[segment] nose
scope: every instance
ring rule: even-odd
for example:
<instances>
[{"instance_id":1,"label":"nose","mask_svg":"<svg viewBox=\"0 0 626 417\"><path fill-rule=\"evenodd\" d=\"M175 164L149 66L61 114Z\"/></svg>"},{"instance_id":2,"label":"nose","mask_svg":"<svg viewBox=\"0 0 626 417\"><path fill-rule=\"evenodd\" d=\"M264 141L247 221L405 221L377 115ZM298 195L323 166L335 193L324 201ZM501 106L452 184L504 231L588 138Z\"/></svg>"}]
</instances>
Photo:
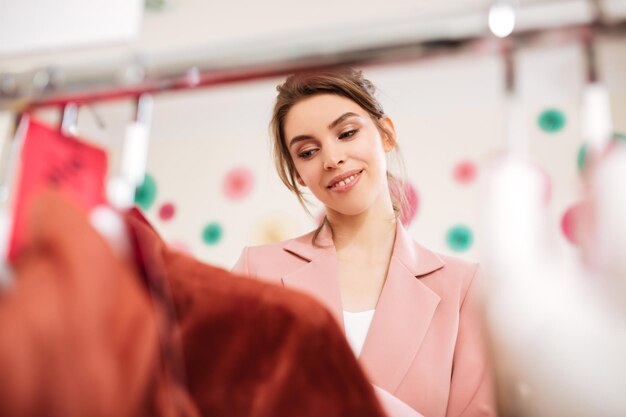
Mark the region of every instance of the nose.
<instances>
[{"instance_id":1,"label":"nose","mask_svg":"<svg viewBox=\"0 0 626 417\"><path fill-rule=\"evenodd\" d=\"M329 146L324 150L323 154L324 158L323 162L325 170L332 170L344 164L346 158L343 152L341 151L340 146Z\"/></svg>"}]
</instances>

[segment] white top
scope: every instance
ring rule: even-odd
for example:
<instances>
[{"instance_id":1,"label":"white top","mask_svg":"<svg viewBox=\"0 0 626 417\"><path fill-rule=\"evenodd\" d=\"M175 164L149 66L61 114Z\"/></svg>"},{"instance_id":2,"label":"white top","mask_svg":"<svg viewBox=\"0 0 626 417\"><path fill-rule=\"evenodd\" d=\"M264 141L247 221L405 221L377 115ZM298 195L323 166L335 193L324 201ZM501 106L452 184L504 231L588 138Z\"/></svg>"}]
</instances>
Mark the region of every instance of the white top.
<instances>
[{"instance_id":1,"label":"white top","mask_svg":"<svg viewBox=\"0 0 626 417\"><path fill-rule=\"evenodd\" d=\"M375 310L372 309L360 312L353 312L343 311L344 323L346 337L356 356L359 356L366 338Z\"/></svg>"}]
</instances>

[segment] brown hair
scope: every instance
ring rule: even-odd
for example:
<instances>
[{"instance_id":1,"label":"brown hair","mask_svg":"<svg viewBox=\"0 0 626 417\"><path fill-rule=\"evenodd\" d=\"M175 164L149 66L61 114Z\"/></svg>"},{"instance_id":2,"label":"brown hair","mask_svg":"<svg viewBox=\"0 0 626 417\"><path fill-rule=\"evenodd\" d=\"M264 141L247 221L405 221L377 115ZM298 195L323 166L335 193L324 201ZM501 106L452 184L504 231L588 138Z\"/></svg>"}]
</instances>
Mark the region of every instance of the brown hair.
<instances>
[{"instance_id":1,"label":"brown hair","mask_svg":"<svg viewBox=\"0 0 626 417\"><path fill-rule=\"evenodd\" d=\"M310 213L306 205L306 200L296 181L296 169L284 136L284 125L287 114L294 105L301 100L319 94L333 94L345 97L356 103L369 114L383 136L392 139L392 135L382 121L386 116L381 104L375 97L376 88L371 82L363 77L362 72L349 68L341 68L320 72L313 72L299 73L289 76L283 84L277 86L278 93L270 125L272 146L274 159L278 174L283 183L294 193L305 210ZM404 194L403 167L397 144L394 140L394 149L398 157L398 164L401 171L399 178L387 172L391 198L396 215L400 216L406 205L406 198Z\"/></svg>"}]
</instances>

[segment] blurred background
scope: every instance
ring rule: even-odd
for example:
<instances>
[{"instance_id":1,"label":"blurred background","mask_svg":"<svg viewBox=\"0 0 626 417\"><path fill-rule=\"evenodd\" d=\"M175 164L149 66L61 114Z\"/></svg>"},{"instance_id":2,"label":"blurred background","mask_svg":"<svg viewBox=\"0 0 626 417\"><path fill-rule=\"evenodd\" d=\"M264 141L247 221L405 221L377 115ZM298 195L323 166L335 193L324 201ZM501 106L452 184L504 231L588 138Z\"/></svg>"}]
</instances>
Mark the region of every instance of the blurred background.
<instances>
[{"instance_id":1,"label":"blurred background","mask_svg":"<svg viewBox=\"0 0 626 417\"><path fill-rule=\"evenodd\" d=\"M360 68L379 87L379 97L398 130L414 205L409 231L417 240L438 251L475 260L484 238L478 230L479 183L487 163L507 149L507 102L513 92L520 100L529 153L548 181L545 199L552 214L551 224L563 252L576 257L577 245L570 220L581 195L580 178L585 162L586 139L581 126L581 99L588 77L588 46L591 39L596 70L609 91L616 135L623 138L626 131L626 36L623 32L626 9L625 1L537 0L498 3L515 11L515 34L500 40L489 28L489 10L495 3L484 0L443 1L395 0L368 5L360 1L321 1L210 2L194 0L111 1L107 2L65 0L61 2L29 1L4 1L0 18L0 74L3 138L11 137L15 115L31 106L36 116L52 124L60 123L64 103L79 102L76 134L109 150L111 172L116 172L126 127L134 119L137 91L155 92L150 129L146 181L136 200L168 241L206 261L229 268L245 245L281 240L310 230L318 219L309 217L276 177L269 151L268 128L276 87L291 70L319 65L350 64Z\"/></svg>"},{"instance_id":2,"label":"blurred background","mask_svg":"<svg viewBox=\"0 0 626 417\"><path fill-rule=\"evenodd\" d=\"M5 0L0 6L0 138L3 142L2 185L10 188L6 170L18 119L25 113L107 150L110 179L128 175L139 179L134 200L170 245L215 265L230 269L244 246L278 241L311 231L320 219L321 207L312 205L310 217L277 178L270 152L268 126L278 84L293 71L347 65L360 68L378 88L378 96L395 124L406 167L407 193L412 207L404 219L413 238L436 251L483 263L486 277L486 312L497 370L500 405L503 415L625 415L626 406L622 391L626 383L626 284L626 258L622 255L626 240L626 0L388 0L383 3L348 0L225 2L193 0L137 0L81 1ZM139 138L147 143L132 151L127 145ZM129 153L137 163L128 168Z\"/></svg>"}]
</instances>

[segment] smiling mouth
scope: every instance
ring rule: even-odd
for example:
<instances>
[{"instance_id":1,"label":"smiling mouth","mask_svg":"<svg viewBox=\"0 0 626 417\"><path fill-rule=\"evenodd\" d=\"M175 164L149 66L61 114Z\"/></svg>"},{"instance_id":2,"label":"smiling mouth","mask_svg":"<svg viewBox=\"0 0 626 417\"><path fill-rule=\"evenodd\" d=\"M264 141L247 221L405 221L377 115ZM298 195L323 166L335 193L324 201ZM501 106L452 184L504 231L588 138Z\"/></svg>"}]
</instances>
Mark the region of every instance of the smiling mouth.
<instances>
[{"instance_id":1,"label":"smiling mouth","mask_svg":"<svg viewBox=\"0 0 626 417\"><path fill-rule=\"evenodd\" d=\"M333 190L332 189L343 187L355 180L362 172L364 170L361 170L353 174L348 177L336 182L326 188Z\"/></svg>"}]
</instances>

